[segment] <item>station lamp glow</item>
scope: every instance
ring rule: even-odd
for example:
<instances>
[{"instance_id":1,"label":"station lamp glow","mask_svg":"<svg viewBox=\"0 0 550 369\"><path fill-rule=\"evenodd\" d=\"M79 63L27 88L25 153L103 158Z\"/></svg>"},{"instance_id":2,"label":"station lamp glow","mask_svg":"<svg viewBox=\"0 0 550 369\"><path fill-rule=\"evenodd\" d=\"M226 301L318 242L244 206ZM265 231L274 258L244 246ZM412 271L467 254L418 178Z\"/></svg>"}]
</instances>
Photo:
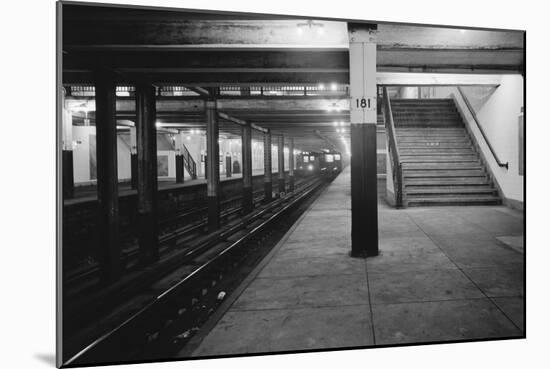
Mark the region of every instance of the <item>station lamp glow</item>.
<instances>
[{"instance_id":1,"label":"station lamp glow","mask_svg":"<svg viewBox=\"0 0 550 369\"><path fill-rule=\"evenodd\" d=\"M324 90L325 87L324 84L323 85L322 83L318 85L318 89L320 90Z\"/></svg>"},{"instance_id":2,"label":"station lamp glow","mask_svg":"<svg viewBox=\"0 0 550 369\"><path fill-rule=\"evenodd\" d=\"M331 85L331 89L332 91L336 91L337 87L336 83L332 83Z\"/></svg>"}]
</instances>

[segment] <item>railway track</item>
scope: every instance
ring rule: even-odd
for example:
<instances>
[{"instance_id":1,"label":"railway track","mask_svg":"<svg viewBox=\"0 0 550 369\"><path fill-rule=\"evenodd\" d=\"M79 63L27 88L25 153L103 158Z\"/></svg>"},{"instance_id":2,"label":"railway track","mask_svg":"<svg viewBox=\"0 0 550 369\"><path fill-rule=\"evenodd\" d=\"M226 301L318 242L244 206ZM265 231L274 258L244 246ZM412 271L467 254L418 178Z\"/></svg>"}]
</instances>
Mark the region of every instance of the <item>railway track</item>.
<instances>
[{"instance_id":1,"label":"railway track","mask_svg":"<svg viewBox=\"0 0 550 369\"><path fill-rule=\"evenodd\" d=\"M203 233L207 225L207 207L201 206L188 210L179 212L165 217L159 221L160 232L159 237L159 251L161 255L169 252L171 248L185 242L189 241ZM100 266L96 261L88 264L75 268L67 273L64 282L64 287L71 295L92 289L99 283ZM220 204L221 212L220 216L222 225L239 215L242 210L241 204L242 200L242 196L237 196L224 201ZM125 271L130 271L138 267L139 248L136 239L131 244L126 246L123 251L122 263L125 267ZM253 192L253 201L255 209L263 200L264 190L258 190ZM304 180L302 178L295 183L298 190Z\"/></svg>"},{"instance_id":2,"label":"railway track","mask_svg":"<svg viewBox=\"0 0 550 369\"><path fill-rule=\"evenodd\" d=\"M185 336L198 322L211 314L211 309L204 311L202 300L210 298L209 306L215 306L217 297L209 293L230 276L229 272L239 265L239 259L246 255L252 244L256 244L273 230L285 215L290 213L325 185L326 181L316 178L305 182L290 195L260 206L252 213L230 222L219 231L201 238L187 248L167 254L154 269L140 271L140 275L120 282L101 293L68 308L66 312L78 312L79 317L86 316L92 321L108 311L112 311L101 322L74 335L65 346L64 352L69 353L67 365L82 365L93 362L128 361L145 354L162 352L158 343L176 338L185 340ZM113 306L93 306L92 301L126 302L113 311ZM65 337L69 336L69 329L64 329ZM76 320L66 324L75 327ZM92 335L97 338L90 344Z\"/></svg>"}]
</instances>

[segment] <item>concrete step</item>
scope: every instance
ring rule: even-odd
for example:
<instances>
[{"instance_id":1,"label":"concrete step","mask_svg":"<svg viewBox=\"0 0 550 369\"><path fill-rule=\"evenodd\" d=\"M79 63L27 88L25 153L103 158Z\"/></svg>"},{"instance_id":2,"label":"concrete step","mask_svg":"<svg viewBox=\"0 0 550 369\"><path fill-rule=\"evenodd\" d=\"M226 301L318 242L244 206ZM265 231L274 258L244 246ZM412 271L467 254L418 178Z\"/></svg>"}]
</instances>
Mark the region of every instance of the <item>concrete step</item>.
<instances>
[{"instance_id":1,"label":"concrete step","mask_svg":"<svg viewBox=\"0 0 550 369\"><path fill-rule=\"evenodd\" d=\"M471 149L472 147L471 143L466 141L462 142L447 142L431 141L421 142L422 143L414 142L399 142L399 151L410 149L431 149L435 148L442 149Z\"/></svg>"},{"instance_id":2,"label":"concrete step","mask_svg":"<svg viewBox=\"0 0 550 369\"><path fill-rule=\"evenodd\" d=\"M440 159L454 159L459 160L468 159L473 160L478 158L476 154L473 152L470 154L438 153L434 155L427 153L417 153L419 154L403 153L399 152L401 160L413 159L429 161L432 161Z\"/></svg>"},{"instance_id":3,"label":"concrete step","mask_svg":"<svg viewBox=\"0 0 550 369\"><path fill-rule=\"evenodd\" d=\"M450 105L454 106L454 101L451 99L391 99L390 101L392 105L396 104L397 105L412 105L416 106L419 105L423 106L432 105Z\"/></svg>"},{"instance_id":4,"label":"concrete step","mask_svg":"<svg viewBox=\"0 0 550 369\"><path fill-rule=\"evenodd\" d=\"M447 206L462 205L460 206L469 205L497 205L501 204L501 200L496 196L481 196L477 195L473 196L469 196L461 195L463 196L451 197L420 197L412 199L407 199L406 203L408 207L425 206Z\"/></svg>"},{"instance_id":5,"label":"concrete step","mask_svg":"<svg viewBox=\"0 0 550 369\"><path fill-rule=\"evenodd\" d=\"M484 168L477 162L460 162L456 163L403 163L403 171L416 171L439 170L483 170Z\"/></svg>"},{"instance_id":6,"label":"concrete step","mask_svg":"<svg viewBox=\"0 0 550 369\"><path fill-rule=\"evenodd\" d=\"M419 120L417 121L403 121L395 120L395 126L398 128L408 127L422 129L422 128L441 127L461 127L462 123L458 121L454 122L428 122Z\"/></svg>"},{"instance_id":7,"label":"concrete step","mask_svg":"<svg viewBox=\"0 0 550 369\"><path fill-rule=\"evenodd\" d=\"M401 155L463 155L476 154L471 147L459 148L442 148L438 146L431 146L433 147L412 148L406 147L402 147L399 151Z\"/></svg>"},{"instance_id":8,"label":"concrete step","mask_svg":"<svg viewBox=\"0 0 550 369\"><path fill-rule=\"evenodd\" d=\"M466 186L432 187L425 187L427 188L420 187L407 189L406 194L408 198L421 196L440 196L442 197L458 195L471 195L475 194L486 195L497 195L498 191L494 188L489 185L482 186Z\"/></svg>"},{"instance_id":9,"label":"concrete step","mask_svg":"<svg viewBox=\"0 0 550 369\"><path fill-rule=\"evenodd\" d=\"M413 170L415 171L408 170L404 170L403 177L404 179L413 178L454 178L463 177L461 178L470 177L486 177L486 173L482 169L472 170L446 170L442 169L440 170Z\"/></svg>"},{"instance_id":10,"label":"concrete step","mask_svg":"<svg viewBox=\"0 0 550 369\"><path fill-rule=\"evenodd\" d=\"M423 136L403 135L397 135L396 137L398 143L412 143L424 145L428 143L452 142L453 143L469 143L470 141L469 137L462 135L452 135L427 135Z\"/></svg>"},{"instance_id":11,"label":"concrete step","mask_svg":"<svg viewBox=\"0 0 550 369\"><path fill-rule=\"evenodd\" d=\"M464 132L464 128L435 128L431 129L426 129L422 131L424 132ZM418 132L417 130L413 129L403 128L397 129L398 132Z\"/></svg>"},{"instance_id":12,"label":"concrete step","mask_svg":"<svg viewBox=\"0 0 550 369\"><path fill-rule=\"evenodd\" d=\"M408 188L419 187L429 187L452 186L470 186L489 185L489 181L487 177L450 177L448 178L412 178L404 180L404 187L408 189Z\"/></svg>"},{"instance_id":13,"label":"concrete step","mask_svg":"<svg viewBox=\"0 0 550 369\"><path fill-rule=\"evenodd\" d=\"M397 142L400 149L403 148L413 146L419 146L423 147L432 146L438 146L442 147L449 146L466 146L470 147L471 145L470 140L464 139L446 139L442 140L436 139L418 139L402 138L398 138Z\"/></svg>"},{"instance_id":14,"label":"concrete step","mask_svg":"<svg viewBox=\"0 0 550 369\"><path fill-rule=\"evenodd\" d=\"M467 133L463 127L429 127L420 129L415 127L396 127L396 134L399 136L410 136L414 137L431 136L456 136L467 135Z\"/></svg>"},{"instance_id":15,"label":"concrete step","mask_svg":"<svg viewBox=\"0 0 550 369\"><path fill-rule=\"evenodd\" d=\"M458 123L462 124L458 116L442 116L438 115L428 116L416 116L408 114L410 115L394 116L394 123L398 124L403 123L419 122L423 122L431 124L443 124Z\"/></svg>"},{"instance_id":16,"label":"concrete step","mask_svg":"<svg viewBox=\"0 0 550 369\"><path fill-rule=\"evenodd\" d=\"M447 157L437 157L430 159L414 157L400 157L401 163L405 166L410 164L427 165L433 164L434 165L446 165L451 164L449 165L460 164L479 164L480 162L477 157L457 158Z\"/></svg>"},{"instance_id":17,"label":"concrete step","mask_svg":"<svg viewBox=\"0 0 550 369\"><path fill-rule=\"evenodd\" d=\"M439 119L444 120L456 120L460 117L456 112L448 111L420 111L405 110L401 111L397 111L393 112L393 116L394 120L399 119L410 119L431 120L435 120Z\"/></svg>"}]
</instances>

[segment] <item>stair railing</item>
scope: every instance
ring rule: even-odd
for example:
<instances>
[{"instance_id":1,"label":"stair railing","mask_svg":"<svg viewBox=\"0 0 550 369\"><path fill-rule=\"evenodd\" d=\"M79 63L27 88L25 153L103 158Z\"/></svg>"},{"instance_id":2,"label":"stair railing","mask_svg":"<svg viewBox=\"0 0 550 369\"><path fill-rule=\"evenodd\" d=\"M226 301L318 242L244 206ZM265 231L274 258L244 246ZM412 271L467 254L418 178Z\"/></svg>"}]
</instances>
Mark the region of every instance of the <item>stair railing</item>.
<instances>
[{"instance_id":1,"label":"stair railing","mask_svg":"<svg viewBox=\"0 0 550 369\"><path fill-rule=\"evenodd\" d=\"M389 144L388 148L389 152L394 187L394 191L396 199L396 208L403 208L403 192L402 169L402 165L398 148L392 110L389 96L387 92L387 87L383 87L384 112L385 116L385 125Z\"/></svg>"},{"instance_id":2,"label":"stair railing","mask_svg":"<svg viewBox=\"0 0 550 369\"><path fill-rule=\"evenodd\" d=\"M190 153L184 144L182 144L182 150L183 148L182 156L183 154L184 165L192 178L192 179L196 179L197 178L197 174L196 163L192 157Z\"/></svg>"},{"instance_id":3,"label":"stair railing","mask_svg":"<svg viewBox=\"0 0 550 369\"><path fill-rule=\"evenodd\" d=\"M464 102L473 118L473 119L482 135L494 158L499 167L504 167L508 170L509 164L508 162L504 163L500 160L494 149L491 144L484 130L477 117L477 115L470 102L463 90L459 85L457 88Z\"/></svg>"}]
</instances>

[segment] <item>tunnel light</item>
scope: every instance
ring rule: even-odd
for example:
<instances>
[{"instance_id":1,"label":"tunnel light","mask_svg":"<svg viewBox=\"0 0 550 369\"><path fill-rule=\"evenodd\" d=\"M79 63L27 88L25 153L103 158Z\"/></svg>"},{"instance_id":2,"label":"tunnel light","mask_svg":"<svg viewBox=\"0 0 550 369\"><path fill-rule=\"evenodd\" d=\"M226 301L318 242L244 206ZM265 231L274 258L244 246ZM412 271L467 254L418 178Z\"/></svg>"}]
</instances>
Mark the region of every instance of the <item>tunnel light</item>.
<instances>
[{"instance_id":1,"label":"tunnel light","mask_svg":"<svg viewBox=\"0 0 550 369\"><path fill-rule=\"evenodd\" d=\"M336 83L332 83L331 85L331 89L332 91L336 91L337 87Z\"/></svg>"},{"instance_id":2,"label":"tunnel light","mask_svg":"<svg viewBox=\"0 0 550 369\"><path fill-rule=\"evenodd\" d=\"M324 90L325 87L324 84L323 85L322 83L318 85L318 89L320 90Z\"/></svg>"}]
</instances>

